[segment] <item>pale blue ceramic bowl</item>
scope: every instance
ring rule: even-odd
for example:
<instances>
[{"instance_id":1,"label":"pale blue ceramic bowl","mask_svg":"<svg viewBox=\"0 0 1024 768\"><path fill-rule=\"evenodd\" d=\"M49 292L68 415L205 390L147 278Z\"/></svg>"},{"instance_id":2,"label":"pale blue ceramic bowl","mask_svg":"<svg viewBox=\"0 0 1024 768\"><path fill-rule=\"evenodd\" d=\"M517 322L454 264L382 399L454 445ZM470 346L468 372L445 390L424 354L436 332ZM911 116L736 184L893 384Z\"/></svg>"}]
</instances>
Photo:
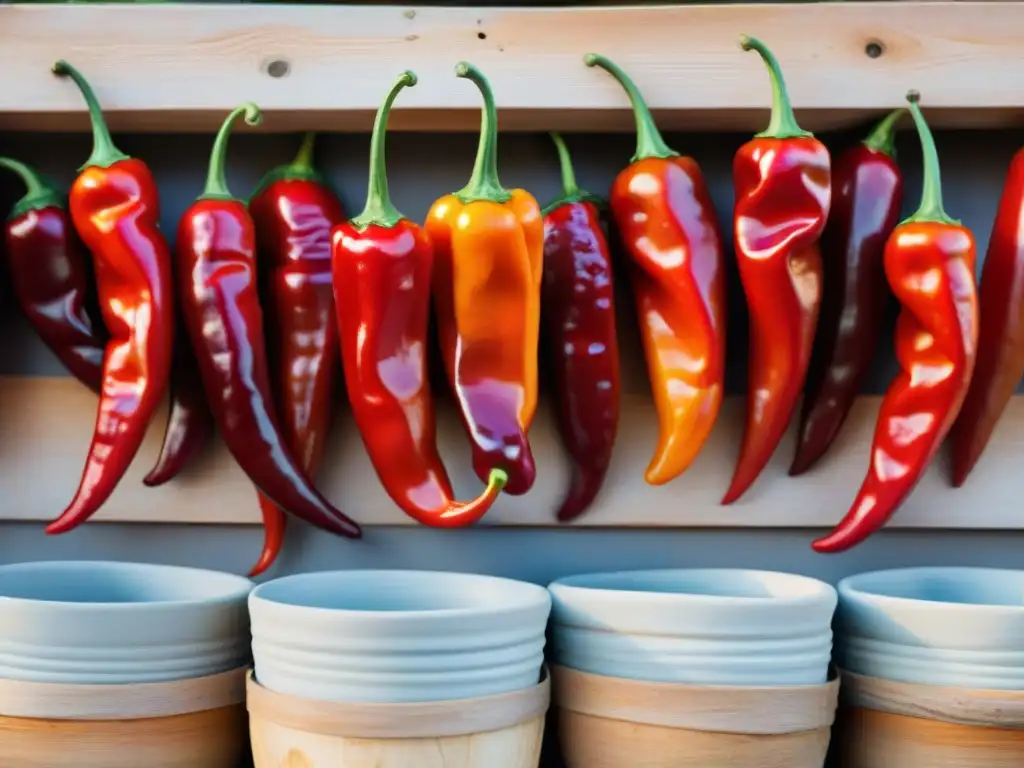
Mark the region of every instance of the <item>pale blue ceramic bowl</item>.
<instances>
[{"instance_id":1,"label":"pale blue ceramic bowl","mask_svg":"<svg viewBox=\"0 0 1024 768\"><path fill-rule=\"evenodd\" d=\"M870 572L845 578L838 584L839 602L836 625L837 662L850 672L902 682L985 689L1024 690L1024 571L988 568L940 567L920 567Z\"/></svg>"},{"instance_id":2,"label":"pale blue ceramic bowl","mask_svg":"<svg viewBox=\"0 0 1024 768\"><path fill-rule=\"evenodd\" d=\"M249 597L256 679L261 685L278 692L311 699L347 702L420 702L469 698L504 693L537 685L544 657L545 630L550 610L550 597L545 589L534 584L490 576L433 571L352 570L303 574L269 581L256 588Z\"/></svg>"}]
</instances>

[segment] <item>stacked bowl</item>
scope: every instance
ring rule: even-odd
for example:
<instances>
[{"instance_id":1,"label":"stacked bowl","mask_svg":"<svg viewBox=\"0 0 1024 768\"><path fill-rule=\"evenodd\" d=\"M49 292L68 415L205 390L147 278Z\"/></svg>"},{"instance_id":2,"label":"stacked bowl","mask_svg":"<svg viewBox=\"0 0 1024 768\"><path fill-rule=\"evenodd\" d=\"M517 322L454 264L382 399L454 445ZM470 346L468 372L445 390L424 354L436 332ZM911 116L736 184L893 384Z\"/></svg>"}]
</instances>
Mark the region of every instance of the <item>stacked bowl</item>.
<instances>
[{"instance_id":1,"label":"stacked bowl","mask_svg":"<svg viewBox=\"0 0 1024 768\"><path fill-rule=\"evenodd\" d=\"M366 570L313 573L272 580L256 588L250 596L254 673L247 684L251 739L256 768L277 768L282 765L330 765L340 768L400 768L454 764L471 768L537 768L550 685L544 670L545 629L551 607L548 592L537 585L490 576L428 571L382 571Z\"/></svg>"},{"instance_id":2,"label":"stacked bowl","mask_svg":"<svg viewBox=\"0 0 1024 768\"><path fill-rule=\"evenodd\" d=\"M793 574L731 569L688 569L599 573L566 577L551 584L553 677L562 748L568 768L628 768L640 764L654 768L822 768L837 697L837 680L830 679L831 623L836 603L835 589L822 582Z\"/></svg>"},{"instance_id":3,"label":"stacked bowl","mask_svg":"<svg viewBox=\"0 0 1024 768\"><path fill-rule=\"evenodd\" d=\"M1024 724L1024 571L983 568L924 567L871 572L846 578L839 583L836 657L843 674L844 707L841 722L841 765L851 768L879 768L895 764L905 768L938 768L968 764L974 768L996 768L1024 765L1024 743L1019 736Z\"/></svg>"},{"instance_id":4,"label":"stacked bowl","mask_svg":"<svg viewBox=\"0 0 1024 768\"><path fill-rule=\"evenodd\" d=\"M245 748L244 674L250 659L246 600L252 584L248 579L214 571L120 562L27 562L0 568L0 765L44 765L50 768L126 768L198 765L211 768L236 768Z\"/></svg>"}]
</instances>

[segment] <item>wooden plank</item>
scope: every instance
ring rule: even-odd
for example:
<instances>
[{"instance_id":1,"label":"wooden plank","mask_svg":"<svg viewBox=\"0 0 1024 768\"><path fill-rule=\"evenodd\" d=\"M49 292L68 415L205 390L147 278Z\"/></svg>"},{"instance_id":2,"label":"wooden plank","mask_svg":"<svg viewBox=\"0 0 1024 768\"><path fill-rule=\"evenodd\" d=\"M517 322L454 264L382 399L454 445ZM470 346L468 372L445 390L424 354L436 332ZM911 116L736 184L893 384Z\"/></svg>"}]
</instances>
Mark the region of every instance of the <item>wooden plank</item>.
<instances>
[{"instance_id":1,"label":"wooden plank","mask_svg":"<svg viewBox=\"0 0 1024 768\"><path fill-rule=\"evenodd\" d=\"M649 397L632 390L624 399L618 443L607 485L593 509L577 523L582 526L749 527L814 527L831 525L844 514L864 475L879 397L861 397L833 450L817 469L798 479L785 475L793 449L792 431L759 481L740 502L726 508L718 504L731 476L742 426L743 398L728 398L716 429L701 456L685 475L664 487L647 486L642 476L656 439L656 423ZM0 383L0 519L41 521L56 517L73 494L89 442L96 398L70 378L3 377ZM890 525L901 528L1024 529L1020 500L1020 467L1024 461L1024 395L1014 398L981 462L963 489L949 488L944 458L940 458ZM220 445L203 457L190 472L163 488L147 489L140 481L157 456L164 425L162 413L153 424L142 452L97 520L204 523L257 523L259 517L253 488ZM335 425L319 483L330 498L366 526L414 524L384 494L347 412L342 412ZM554 526L553 514L569 476L548 410L543 404L530 437L541 474L532 492L522 498L502 497L485 524ZM480 488L468 465L468 446L460 425L446 402L442 405L439 442L457 490L464 498Z\"/></svg>"},{"instance_id":2,"label":"wooden plank","mask_svg":"<svg viewBox=\"0 0 1024 768\"><path fill-rule=\"evenodd\" d=\"M452 74L457 60L470 59L489 75L497 92L503 130L632 130L626 99L611 77L583 66L580 58L592 49L614 58L633 75L667 129L748 130L764 126L769 96L767 78L757 56L740 52L736 41L741 32L757 35L773 47L784 66L793 100L807 126L817 130L851 125L902 103L908 88L917 88L936 126L1001 126L1023 122L1019 83L1024 81L1024 59L1018 55L1024 2L845 2L841 3L538 8L264 5L0 5L0 70L8 73L0 92L0 127L37 130L81 130L86 126L82 103L74 88L49 73L51 61L64 56L92 79L116 130L207 131L242 100L255 100L268 112L264 130L366 130L383 95L400 70L412 67L420 76L420 86L405 92L391 122L395 130L439 131L476 128L480 96Z\"/></svg>"}]
</instances>

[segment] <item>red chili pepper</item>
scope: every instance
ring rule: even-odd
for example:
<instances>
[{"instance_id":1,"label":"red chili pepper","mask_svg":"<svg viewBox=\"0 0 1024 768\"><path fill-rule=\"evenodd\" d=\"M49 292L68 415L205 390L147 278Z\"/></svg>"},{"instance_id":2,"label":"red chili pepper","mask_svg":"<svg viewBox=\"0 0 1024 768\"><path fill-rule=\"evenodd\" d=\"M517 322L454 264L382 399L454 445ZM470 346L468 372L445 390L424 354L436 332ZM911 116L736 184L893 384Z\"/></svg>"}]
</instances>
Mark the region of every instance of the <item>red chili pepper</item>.
<instances>
[{"instance_id":1,"label":"red chili pepper","mask_svg":"<svg viewBox=\"0 0 1024 768\"><path fill-rule=\"evenodd\" d=\"M218 427L230 452L257 488L286 511L328 531L355 539L362 535L359 526L335 508L310 484L284 441L271 399L263 319L257 288L255 225L244 203L231 195L226 184L224 162L230 130L236 119L244 113L248 124L258 124L261 115L254 104L245 104L232 112L221 127L212 150L205 189L180 220L177 241L177 262L184 316L205 388Z\"/></svg>"},{"instance_id":2,"label":"red chili pepper","mask_svg":"<svg viewBox=\"0 0 1024 768\"><path fill-rule=\"evenodd\" d=\"M249 210L255 223L262 284L265 289L269 363L276 378L272 387L286 445L299 464L307 479L313 481L324 452L331 417L338 358L337 331L331 275L331 230L345 219L341 201L313 166L314 133L308 133L293 163L271 170L258 185L249 202ZM260 498L265 533L263 551L249 575L257 576L273 564L283 544L286 523L285 514L263 494Z\"/></svg>"},{"instance_id":3,"label":"red chili pepper","mask_svg":"<svg viewBox=\"0 0 1024 768\"><path fill-rule=\"evenodd\" d=\"M789 474L795 476L806 471L825 454L843 425L871 362L884 321L889 292L885 279L883 259L885 242L897 224L902 197L903 178L895 159L894 128L906 111L898 108L880 122L865 140L850 148L836 159L832 180L832 206L821 241L825 264L824 298L817 339L820 346L812 357L806 386L796 453Z\"/></svg>"},{"instance_id":4,"label":"red chili pepper","mask_svg":"<svg viewBox=\"0 0 1024 768\"><path fill-rule=\"evenodd\" d=\"M617 175L610 194L610 206L621 241L630 259L630 276L639 315L643 345L660 425L658 447L644 475L648 484L665 484L687 470L704 446L716 422L724 391L726 311L723 247L719 226L701 169L693 158L681 156L666 145L637 87L621 69L603 56L588 54L585 63L605 69L623 86L632 104L637 128L637 149L630 164Z\"/></svg>"},{"instance_id":5,"label":"red chili pepper","mask_svg":"<svg viewBox=\"0 0 1024 768\"><path fill-rule=\"evenodd\" d=\"M1024 218L1024 150L1019 150L1012 159L991 233L979 288L980 331L977 360L971 384L958 417L950 433L952 448L952 483L957 488L963 484L983 453L1000 418L1024 373L1024 228L1020 225Z\"/></svg>"},{"instance_id":6,"label":"red chili pepper","mask_svg":"<svg viewBox=\"0 0 1024 768\"><path fill-rule=\"evenodd\" d=\"M562 440L572 462L572 482L557 516L560 521L570 521L583 513L599 493L611 460L620 412L620 377L611 257L602 221L599 198L578 187L568 150L560 135L551 134L559 155L563 188L561 195L543 209L545 230L541 316L550 339L556 383L558 423Z\"/></svg>"},{"instance_id":7,"label":"red chili pepper","mask_svg":"<svg viewBox=\"0 0 1024 768\"><path fill-rule=\"evenodd\" d=\"M433 249L426 231L400 214L390 199L385 166L385 133L390 110L398 92L417 83L414 73L406 71L398 78L378 111L371 140L369 185L365 208L359 216L334 228L332 258L337 316L344 370L352 412L371 460L387 493L412 518L431 527L450 528L471 525L488 511L508 480L505 471L492 468L486 489L475 500L465 503L454 502L450 481L436 447L434 412L427 370L428 331Z\"/></svg>"},{"instance_id":8,"label":"red chili pepper","mask_svg":"<svg viewBox=\"0 0 1024 768\"><path fill-rule=\"evenodd\" d=\"M81 74L65 61L55 62L53 72L72 77L88 105L95 147L70 190L70 211L77 231L93 255L102 317L110 335L104 358L103 380L95 429L86 464L75 498L63 513L46 527L47 533L58 534L73 529L94 514L110 496L137 453L151 419L162 399L170 372L174 330L174 311L170 249L159 227L159 198L156 184L147 165L122 153L115 147L93 91Z\"/></svg>"},{"instance_id":9,"label":"red chili pepper","mask_svg":"<svg viewBox=\"0 0 1024 768\"><path fill-rule=\"evenodd\" d=\"M99 392L102 384L102 367L107 334L98 313L92 269L63 201L63 195L43 180L35 170L16 160L0 157L0 166L18 175L26 186L26 193L14 206L7 220L4 233L12 282L18 303L29 321L42 340L76 378L95 392Z\"/></svg>"},{"instance_id":10,"label":"red chili pepper","mask_svg":"<svg viewBox=\"0 0 1024 768\"><path fill-rule=\"evenodd\" d=\"M895 330L896 354L901 370L888 389L881 406L873 442L868 473L849 512L830 534L812 543L815 551L833 554L857 545L884 525L920 480L959 412L975 366L978 335L978 308L975 278L975 242L972 233L943 210L939 162L933 138L917 104L919 95L912 90L907 96L920 139L924 161L923 198L917 212L901 223L890 236L885 249L885 270L888 281L902 308Z\"/></svg>"},{"instance_id":11,"label":"red chili pepper","mask_svg":"<svg viewBox=\"0 0 1024 768\"><path fill-rule=\"evenodd\" d=\"M161 450L153 468L143 480L145 486L156 487L173 480L202 450L214 433L214 420L203 388L201 375L188 338L188 334L179 308L179 321L175 330L175 338L170 379L170 407Z\"/></svg>"},{"instance_id":12,"label":"red chili pepper","mask_svg":"<svg viewBox=\"0 0 1024 768\"><path fill-rule=\"evenodd\" d=\"M783 437L801 393L811 354L822 293L822 267L818 242L828 216L830 204L830 158L827 148L810 133L802 130L796 122L777 60L764 44L753 38L743 37L742 49L757 51L767 65L773 93L772 114L768 129L740 148L734 159L735 208L734 217L736 253L749 311L749 380L746 423L738 462L723 504L734 502L754 483Z\"/></svg>"}]
</instances>

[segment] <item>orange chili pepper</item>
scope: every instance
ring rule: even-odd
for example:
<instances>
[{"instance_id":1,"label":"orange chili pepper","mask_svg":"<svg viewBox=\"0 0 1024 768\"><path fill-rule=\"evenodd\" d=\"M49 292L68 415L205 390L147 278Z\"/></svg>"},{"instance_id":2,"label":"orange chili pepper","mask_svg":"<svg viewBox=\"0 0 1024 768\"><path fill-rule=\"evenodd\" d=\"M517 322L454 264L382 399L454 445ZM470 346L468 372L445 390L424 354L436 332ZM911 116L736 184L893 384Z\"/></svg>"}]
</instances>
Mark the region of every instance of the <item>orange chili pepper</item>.
<instances>
[{"instance_id":1,"label":"orange chili pepper","mask_svg":"<svg viewBox=\"0 0 1024 768\"><path fill-rule=\"evenodd\" d=\"M433 289L442 353L448 378L459 402L463 422L473 444L473 467L481 482L488 483L492 469L502 469L509 475L505 493L521 496L533 486L536 472L527 434L537 406L537 365L544 230L540 207L532 195L521 189L506 190L500 185L497 169L497 114L490 83L473 64L461 61L456 68L456 76L473 81L482 93L484 103L478 152L471 180L463 189L438 199L430 209L425 227L435 247Z\"/></svg>"}]
</instances>

